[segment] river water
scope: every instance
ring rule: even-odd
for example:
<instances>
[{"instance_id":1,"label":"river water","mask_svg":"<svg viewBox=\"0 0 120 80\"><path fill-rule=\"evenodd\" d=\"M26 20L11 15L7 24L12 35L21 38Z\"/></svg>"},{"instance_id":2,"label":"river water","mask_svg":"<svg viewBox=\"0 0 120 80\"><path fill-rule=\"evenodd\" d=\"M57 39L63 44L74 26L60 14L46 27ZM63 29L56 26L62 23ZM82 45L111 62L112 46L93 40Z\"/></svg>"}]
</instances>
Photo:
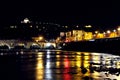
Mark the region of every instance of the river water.
<instances>
[{"instance_id":1,"label":"river water","mask_svg":"<svg viewBox=\"0 0 120 80\"><path fill-rule=\"evenodd\" d=\"M36 50L32 51L33 50L27 51L26 51L20 50L22 51L4 52L0 52L0 80L120 80L120 75L119 77L120 69L120 56L118 55L113 55L108 53L104 53L86 52L80 52L70 51L52 50L39 50L41 51Z\"/></svg>"}]
</instances>

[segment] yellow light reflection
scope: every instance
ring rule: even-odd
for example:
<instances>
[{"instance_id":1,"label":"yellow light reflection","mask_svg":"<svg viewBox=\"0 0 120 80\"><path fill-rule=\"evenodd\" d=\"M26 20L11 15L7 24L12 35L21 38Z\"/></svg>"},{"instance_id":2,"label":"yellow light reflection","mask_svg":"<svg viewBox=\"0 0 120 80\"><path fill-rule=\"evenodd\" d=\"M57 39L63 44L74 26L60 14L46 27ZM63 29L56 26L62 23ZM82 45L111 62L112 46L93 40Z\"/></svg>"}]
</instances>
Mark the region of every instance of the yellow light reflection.
<instances>
[{"instance_id":1,"label":"yellow light reflection","mask_svg":"<svg viewBox=\"0 0 120 80\"><path fill-rule=\"evenodd\" d=\"M77 67L81 67L81 56L76 56L76 65Z\"/></svg>"},{"instance_id":2,"label":"yellow light reflection","mask_svg":"<svg viewBox=\"0 0 120 80\"><path fill-rule=\"evenodd\" d=\"M56 55L56 57L59 61L60 58L60 55Z\"/></svg>"},{"instance_id":3,"label":"yellow light reflection","mask_svg":"<svg viewBox=\"0 0 120 80\"><path fill-rule=\"evenodd\" d=\"M84 62L84 67L89 67L89 62L90 58L89 54L91 53L84 53L84 60L83 64Z\"/></svg>"},{"instance_id":4,"label":"yellow light reflection","mask_svg":"<svg viewBox=\"0 0 120 80\"><path fill-rule=\"evenodd\" d=\"M59 50L57 53L56 51L56 54L60 54Z\"/></svg>"},{"instance_id":5,"label":"yellow light reflection","mask_svg":"<svg viewBox=\"0 0 120 80\"><path fill-rule=\"evenodd\" d=\"M37 63L36 68L36 80L41 80L44 78L43 74L44 76L44 71L43 67L44 69L43 65L43 61L42 56L44 55L40 55L43 53L39 53L37 56L37 61L36 65Z\"/></svg>"},{"instance_id":6,"label":"yellow light reflection","mask_svg":"<svg viewBox=\"0 0 120 80\"><path fill-rule=\"evenodd\" d=\"M73 61L70 61L70 65L71 67L75 67L76 63L75 65L75 61L71 60Z\"/></svg>"},{"instance_id":7,"label":"yellow light reflection","mask_svg":"<svg viewBox=\"0 0 120 80\"><path fill-rule=\"evenodd\" d=\"M81 61L82 59L81 63L81 67L83 67L87 69L87 72L83 75L81 76L90 76L91 75L88 68L89 68L90 64L89 63L90 57L90 53L85 52L81 54Z\"/></svg>"},{"instance_id":8,"label":"yellow light reflection","mask_svg":"<svg viewBox=\"0 0 120 80\"><path fill-rule=\"evenodd\" d=\"M56 67L59 68L60 66L60 55L56 55L56 61L57 59L56 63ZM60 54L58 51L57 54Z\"/></svg>"},{"instance_id":9,"label":"yellow light reflection","mask_svg":"<svg viewBox=\"0 0 120 80\"><path fill-rule=\"evenodd\" d=\"M101 79L100 78L99 75L100 77L100 73L95 71L94 70L94 74L93 72L91 76L97 80Z\"/></svg>"},{"instance_id":10,"label":"yellow light reflection","mask_svg":"<svg viewBox=\"0 0 120 80\"><path fill-rule=\"evenodd\" d=\"M56 61L56 68L60 68L60 61Z\"/></svg>"},{"instance_id":11,"label":"yellow light reflection","mask_svg":"<svg viewBox=\"0 0 120 80\"><path fill-rule=\"evenodd\" d=\"M81 55L81 52L76 52L77 55Z\"/></svg>"},{"instance_id":12,"label":"yellow light reflection","mask_svg":"<svg viewBox=\"0 0 120 80\"><path fill-rule=\"evenodd\" d=\"M81 59L81 52L76 52L77 56L76 54L75 59L76 60L75 62L76 64L75 63L76 67L81 67L82 60Z\"/></svg>"}]
</instances>

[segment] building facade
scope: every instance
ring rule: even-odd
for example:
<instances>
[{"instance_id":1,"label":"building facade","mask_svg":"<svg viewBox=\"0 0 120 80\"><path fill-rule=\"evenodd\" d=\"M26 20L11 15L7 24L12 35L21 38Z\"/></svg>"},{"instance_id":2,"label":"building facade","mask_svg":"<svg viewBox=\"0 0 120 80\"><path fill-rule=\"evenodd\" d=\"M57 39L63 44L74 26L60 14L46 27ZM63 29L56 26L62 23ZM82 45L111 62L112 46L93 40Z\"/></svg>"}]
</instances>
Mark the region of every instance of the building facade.
<instances>
[{"instance_id":1,"label":"building facade","mask_svg":"<svg viewBox=\"0 0 120 80\"><path fill-rule=\"evenodd\" d=\"M66 40L69 41L77 41L88 40L93 39L93 35L92 32L86 32L83 30L71 30L73 31L66 32Z\"/></svg>"}]
</instances>

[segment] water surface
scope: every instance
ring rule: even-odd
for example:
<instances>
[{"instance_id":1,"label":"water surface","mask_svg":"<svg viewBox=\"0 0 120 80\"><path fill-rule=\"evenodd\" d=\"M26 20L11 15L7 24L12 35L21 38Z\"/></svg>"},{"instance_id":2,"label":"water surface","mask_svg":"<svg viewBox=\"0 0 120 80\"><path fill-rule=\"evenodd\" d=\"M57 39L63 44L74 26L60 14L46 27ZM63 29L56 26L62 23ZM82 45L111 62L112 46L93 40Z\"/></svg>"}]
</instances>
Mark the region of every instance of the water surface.
<instances>
[{"instance_id":1,"label":"water surface","mask_svg":"<svg viewBox=\"0 0 120 80\"><path fill-rule=\"evenodd\" d=\"M116 55L101 53L82 52L66 51L53 50L35 51L24 51L20 50L22 51L8 52L1 52L0 55L0 80L105 80L109 79L113 80L114 79L119 80L120 78L119 74L120 72L120 56Z\"/></svg>"}]
</instances>

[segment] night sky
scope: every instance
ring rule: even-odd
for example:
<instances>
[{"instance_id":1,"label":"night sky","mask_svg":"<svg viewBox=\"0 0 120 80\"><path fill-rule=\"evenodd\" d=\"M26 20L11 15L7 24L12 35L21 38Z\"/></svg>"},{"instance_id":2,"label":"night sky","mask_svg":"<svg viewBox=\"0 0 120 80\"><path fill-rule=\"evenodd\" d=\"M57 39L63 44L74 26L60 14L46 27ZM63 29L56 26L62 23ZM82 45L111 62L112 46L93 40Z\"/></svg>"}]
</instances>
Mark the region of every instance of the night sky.
<instances>
[{"instance_id":1,"label":"night sky","mask_svg":"<svg viewBox=\"0 0 120 80\"><path fill-rule=\"evenodd\" d=\"M50 0L46 1L47 0L40 1L42 0L37 1L35 0L31 1L19 0L21 1L18 0L14 1L5 1L0 3L0 25L5 24L12 24L18 22L22 20L26 17L30 18L31 20L38 21L43 21L57 23L63 25L77 25L77 24L81 25L85 25L90 24L96 27L97 28L109 28L113 27L113 28L119 25L120 25L120 11L119 4L117 4L117 2L103 1L101 2L97 0L95 1L87 0L89 1L81 1L83 0L77 1L54 1Z\"/></svg>"}]
</instances>

